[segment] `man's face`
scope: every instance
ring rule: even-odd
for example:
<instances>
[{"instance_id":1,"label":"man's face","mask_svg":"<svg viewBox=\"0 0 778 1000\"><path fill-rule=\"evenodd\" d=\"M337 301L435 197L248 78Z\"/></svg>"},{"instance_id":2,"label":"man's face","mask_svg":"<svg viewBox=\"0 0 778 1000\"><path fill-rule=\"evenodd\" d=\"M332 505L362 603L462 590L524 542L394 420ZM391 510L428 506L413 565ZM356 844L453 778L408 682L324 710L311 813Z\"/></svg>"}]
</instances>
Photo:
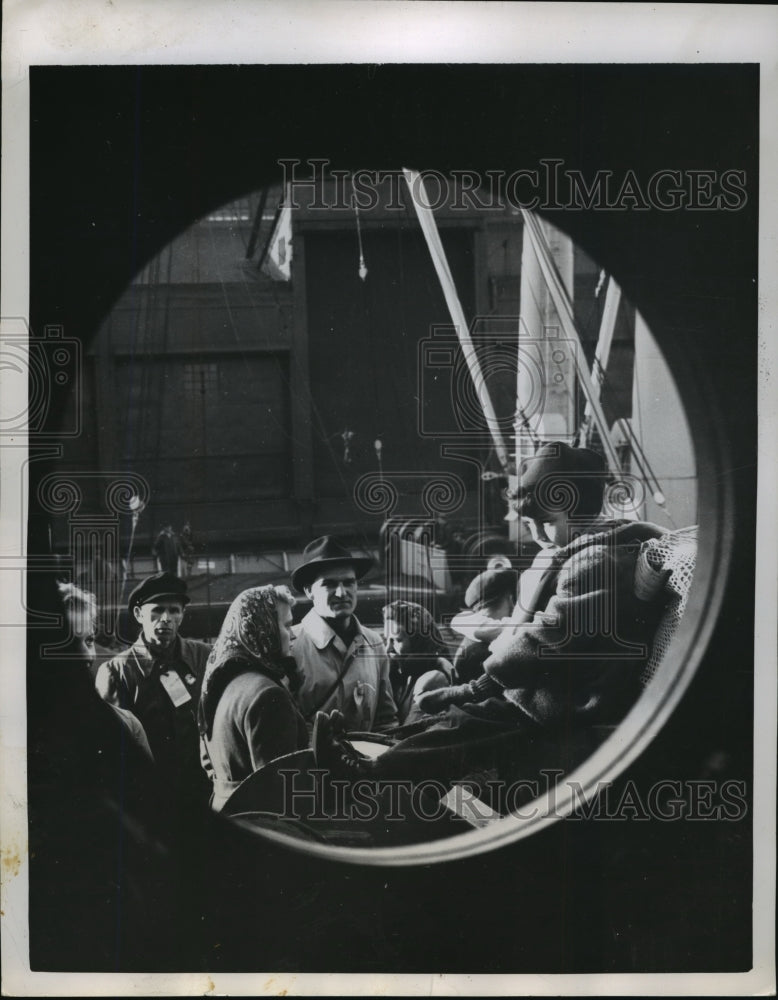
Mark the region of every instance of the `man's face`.
<instances>
[{"instance_id":1,"label":"man's face","mask_svg":"<svg viewBox=\"0 0 778 1000\"><path fill-rule=\"evenodd\" d=\"M508 594L484 609L485 613L491 618L497 621L503 618L510 617L515 607L515 599L512 595Z\"/></svg>"},{"instance_id":2,"label":"man's face","mask_svg":"<svg viewBox=\"0 0 778 1000\"><path fill-rule=\"evenodd\" d=\"M281 657L287 657L291 655L291 647L294 637L292 632L293 620L292 608L287 604L283 602L279 602L276 607L279 629L280 645Z\"/></svg>"},{"instance_id":3,"label":"man's face","mask_svg":"<svg viewBox=\"0 0 778 1000\"><path fill-rule=\"evenodd\" d=\"M569 522L567 513L562 511L543 512L539 518L524 518L524 522L528 525L534 541L543 548L562 547L569 543Z\"/></svg>"},{"instance_id":4,"label":"man's face","mask_svg":"<svg viewBox=\"0 0 778 1000\"><path fill-rule=\"evenodd\" d=\"M383 635L387 653L392 660L410 653L412 644L411 637L399 623L387 617L384 621Z\"/></svg>"},{"instance_id":5,"label":"man's face","mask_svg":"<svg viewBox=\"0 0 778 1000\"><path fill-rule=\"evenodd\" d=\"M178 597L162 597L146 603L133 609L134 616L141 625L144 640L149 647L167 648L175 641L184 615L184 605Z\"/></svg>"},{"instance_id":6,"label":"man's face","mask_svg":"<svg viewBox=\"0 0 778 1000\"><path fill-rule=\"evenodd\" d=\"M312 600L313 608L322 618L346 620L353 614L357 603L357 580L353 566L347 564L337 564L323 572L309 587L305 588L306 595Z\"/></svg>"}]
</instances>

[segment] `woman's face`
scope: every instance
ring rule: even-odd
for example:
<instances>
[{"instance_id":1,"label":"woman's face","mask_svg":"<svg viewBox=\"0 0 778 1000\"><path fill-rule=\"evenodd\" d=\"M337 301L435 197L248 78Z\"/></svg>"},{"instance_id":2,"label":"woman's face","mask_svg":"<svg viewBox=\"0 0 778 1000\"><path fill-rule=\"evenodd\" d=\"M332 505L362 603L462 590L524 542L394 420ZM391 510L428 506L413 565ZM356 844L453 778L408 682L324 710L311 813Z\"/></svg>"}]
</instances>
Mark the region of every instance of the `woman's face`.
<instances>
[{"instance_id":1,"label":"woman's face","mask_svg":"<svg viewBox=\"0 0 778 1000\"><path fill-rule=\"evenodd\" d=\"M83 661L88 666L92 663L95 657L95 640L92 616L86 607L73 606L67 612L66 617L70 636L70 640L65 650L66 655Z\"/></svg>"},{"instance_id":2,"label":"woman's face","mask_svg":"<svg viewBox=\"0 0 778 1000\"><path fill-rule=\"evenodd\" d=\"M276 607L279 629L281 657L287 657L291 655L291 648L294 638L292 631L293 618L292 609L289 604L279 601Z\"/></svg>"},{"instance_id":3,"label":"woman's face","mask_svg":"<svg viewBox=\"0 0 778 1000\"><path fill-rule=\"evenodd\" d=\"M410 654L411 650L412 640L406 630L398 623L391 619L385 619L383 632L386 649L390 659L395 659Z\"/></svg>"}]
</instances>

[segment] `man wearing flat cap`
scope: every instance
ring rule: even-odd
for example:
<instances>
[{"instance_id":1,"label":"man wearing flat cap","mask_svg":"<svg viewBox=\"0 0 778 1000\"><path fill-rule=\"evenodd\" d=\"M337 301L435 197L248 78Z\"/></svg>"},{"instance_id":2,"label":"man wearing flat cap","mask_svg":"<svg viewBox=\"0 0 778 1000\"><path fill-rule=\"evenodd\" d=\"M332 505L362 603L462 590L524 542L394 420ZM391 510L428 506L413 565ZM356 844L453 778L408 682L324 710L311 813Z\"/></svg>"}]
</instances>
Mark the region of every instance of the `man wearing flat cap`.
<instances>
[{"instance_id":1,"label":"man wearing flat cap","mask_svg":"<svg viewBox=\"0 0 778 1000\"><path fill-rule=\"evenodd\" d=\"M509 626L492 642L482 677L457 690L435 692L424 707L427 711L497 698L519 709L519 721L542 727L588 719L610 723L632 702L638 691L638 676L648 654L653 612L634 598L633 577L640 543L663 533L657 526L633 521L608 521L600 515L607 473L604 457L589 449L572 447L563 442L549 442L521 464L517 509L541 549L530 568L521 575L519 597Z\"/></svg>"},{"instance_id":2,"label":"man wearing flat cap","mask_svg":"<svg viewBox=\"0 0 778 1000\"><path fill-rule=\"evenodd\" d=\"M311 721L318 710L340 710L347 729L353 731L370 731L384 729L397 724L397 713L391 690L389 660L382 640L378 633L362 625L356 617L358 582L372 567L374 561L367 557L354 557L348 549L332 536L324 536L311 542L304 550L302 564L292 573L292 584L312 600L312 608L294 629L295 637L292 652L304 679L297 696L305 720Z\"/></svg>"},{"instance_id":3,"label":"man wearing flat cap","mask_svg":"<svg viewBox=\"0 0 778 1000\"><path fill-rule=\"evenodd\" d=\"M451 623L452 630L461 634L463 638L454 660L455 675L462 682L468 682L477 678L483 673L483 664L489 655L489 642L498 637L513 611L516 603L518 572L511 568L496 568L483 571L471 581L464 595L464 601L467 611L455 616Z\"/></svg>"},{"instance_id":4,"label":"man wearing flat cap","mask_svg":"<svg viewBox=\"0 0 778 1000\"><path fill-rule=\"evenodd\" d=\"M640 674L648 658L662 604L639 596L633 581L641 543L664 534L656 525L624 520L608 520L600 514L606 477L603 457L588 449L575 449L562 442L550 442L522 464L516 507L541 548L531 567L521 574L518 602L511 617L492 644L481 675L468 683L425 692L417 701L426 714L446 713L426 731L407 738L373 761L363 757L344 739L339 720L320 712L314 723L313 746L317 765L337 774L378 779L401 778L450 781L475 769L520 769L527 747L536 744L544 748L543 766L570 768L589 747L594 724L616 725L640 694Z\"/></svg>"},{"instance_id":5,"label":"man wearing flat cap","mask_svg":"<svg viewBox=\"0 0 778 1000\"><path fill-rule=\"evenodd\" d=\"M133 713L143 726L163 781L173 784L185 794L196 795L199 789L205 789L199 755L199 739L196 722L196 713L205 665L211 649L207 644L178 635L189 599L186 583L174 574L164 571L146 578L129 594L128 609L142 630L132 646L100 666L95 682L98 693L109 703Z\"/></svg>"}]
</instances>

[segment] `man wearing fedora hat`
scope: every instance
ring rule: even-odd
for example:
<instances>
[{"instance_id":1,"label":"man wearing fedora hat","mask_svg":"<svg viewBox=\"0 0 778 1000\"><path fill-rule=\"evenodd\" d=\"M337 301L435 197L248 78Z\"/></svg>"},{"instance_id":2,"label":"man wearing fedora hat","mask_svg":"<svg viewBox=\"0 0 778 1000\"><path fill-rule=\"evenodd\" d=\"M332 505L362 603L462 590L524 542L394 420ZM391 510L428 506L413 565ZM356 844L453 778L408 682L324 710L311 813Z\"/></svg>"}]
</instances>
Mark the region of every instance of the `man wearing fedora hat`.
<instances>
[{"instance_id":1,"label":"man wearing fedora hat","mask_svg":"<svg viewBox=\"0 0 778 1000\"><path fill-rule=\"evenodd\" d=\"M336 539L328 535L312 541L304 550L302 564L292 574L293 585L312 600L312 608L294 629L295 639L292 652L304 678L297 696L302 713L310 722L318 710L340 710L348 730L367 731L384 729L397 723L397 714L390 683L390 663L380 634L361 625L354 612L357 604L358 580L365 576L374 563L369 557L356 557Z\"/></svg>"},{"instance_id":2,"label":"man wearing fedora hat","mask_svg":"<svg viewBox=\"0 0 778 1000\"><path fill-rule=\"evenodd\" d=\"M141 628L138 638L130 647L100 666L95 682L98 693L109 703L133 713L143 726L163 781L173 784L186 794L196 795L207 790L199 757L199 737L196 722L196 713L202 680L210 649L207 644L179 636L179 631L189 599L186 583L173 573L161 572L144 579L129 595L128 609Z\"/></svg>"}]
</instances>

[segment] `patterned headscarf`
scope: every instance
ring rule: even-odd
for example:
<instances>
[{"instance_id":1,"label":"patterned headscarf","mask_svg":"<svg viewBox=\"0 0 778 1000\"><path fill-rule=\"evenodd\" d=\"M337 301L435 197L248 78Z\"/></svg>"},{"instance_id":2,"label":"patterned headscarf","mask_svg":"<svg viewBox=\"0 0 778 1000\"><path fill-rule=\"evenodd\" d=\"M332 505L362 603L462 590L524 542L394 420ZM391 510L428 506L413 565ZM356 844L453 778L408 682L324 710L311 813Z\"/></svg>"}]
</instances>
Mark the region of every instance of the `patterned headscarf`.
<instances>
[{"instance_id":1,"label":"patterned headscarf","mask_svg":"<svg viewBox=\"0 0 778 1000\"><path fill-rule=\"evenodd\" d=\"M236 676L248 670L258 670L280 683L288 669L281 655L281 643L277 612L278 599L272 585L247 589L237 596L228 610L216 642L207 662L202 688L198 716L200 732L210 737L217 704L228 683Z\"/></svg>"}]
</instances>

